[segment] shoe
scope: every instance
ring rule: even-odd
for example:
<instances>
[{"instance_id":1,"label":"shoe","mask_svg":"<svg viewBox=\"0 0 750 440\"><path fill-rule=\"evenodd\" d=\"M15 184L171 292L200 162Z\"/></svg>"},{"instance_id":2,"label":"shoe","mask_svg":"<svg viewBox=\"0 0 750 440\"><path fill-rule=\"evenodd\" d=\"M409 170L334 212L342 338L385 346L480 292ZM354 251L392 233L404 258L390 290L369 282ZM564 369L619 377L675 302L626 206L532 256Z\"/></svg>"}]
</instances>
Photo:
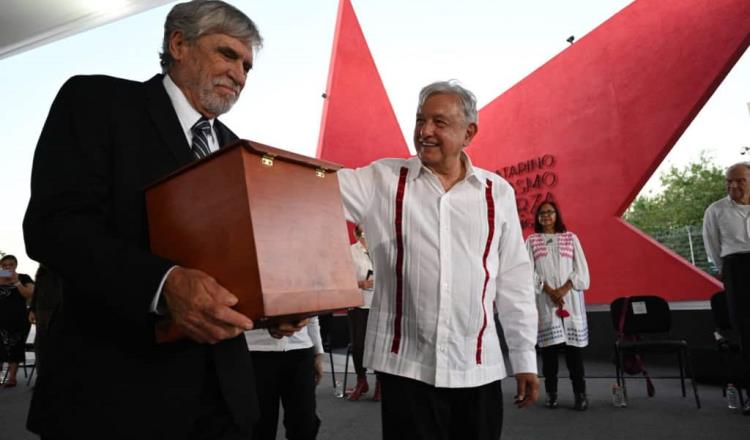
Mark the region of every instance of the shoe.
<instances>
[{"instance_id":1,"label":"shoe","mask_svg":"<svg viewBox=\"0 0 750 440\"><path fill-rule=\"evenodd\" d=\"M548 392L547 395L547 399L545 403L546 408L554 409L558 407L558 396L556 392Z\"/></svg>"},{"instance_id":2,"label":"shoe","mask_svg":"<svg viewBox=\"0 0 750 440\"><path fill-rule=\"evenodd\" d=\"M355 401L360 400L361 396L369 391L369 386L367 382L366 378L358 378L357 383L354 389L349 393L348 400Z\"/></svg>"},{"instance_id":3,"label":"shoe","mask_svg":"<svg viewBox=\"0 0 750 440\"><path fill-rule=\"evenodd\" d=\"M379 380L376 380L375 389L373 396L373 401L378 401L378 403L381 399L381 386Z\"/></svg>"},{"instance_id":4,"label":"shoe","mask_svg":"<svg viewBox=\"0 0 750 440\"><path fill-rule=\"evenodd\" d=\"M575 395L575 399L574 408L579 411L584 411L588 409L589 403L587 397L585 393L576 393Z\"/></svg>"},{"instance_id":5,"label":"shoe","mask_svg":"<svg viewBox=\"0 0 750 440\"><path fill-rule=\"evenodd\" d=\"M746 401L742 410L742 414L745 415L750 415L750 401Z\"/></svg>"}]
</instances>

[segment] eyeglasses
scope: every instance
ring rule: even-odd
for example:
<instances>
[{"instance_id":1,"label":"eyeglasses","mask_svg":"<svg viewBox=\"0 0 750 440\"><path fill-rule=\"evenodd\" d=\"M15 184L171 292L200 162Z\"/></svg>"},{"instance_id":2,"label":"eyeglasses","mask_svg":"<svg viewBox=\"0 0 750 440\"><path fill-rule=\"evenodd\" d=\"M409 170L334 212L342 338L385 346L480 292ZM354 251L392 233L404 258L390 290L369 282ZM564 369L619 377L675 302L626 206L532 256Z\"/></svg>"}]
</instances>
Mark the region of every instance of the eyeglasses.
<instances>
[{"instance_id":1,"label":"eyeglasses","mask_svg":"<svg viewBox=\"0 0 750 440\"><path fill-rule=\"evenodd\" d=\"M546 211L541 211L539 212L539 216L545 216L549 215L550 216L556 214L556 211L552 210L544 210Z\"/></svg>"}]
</instances>

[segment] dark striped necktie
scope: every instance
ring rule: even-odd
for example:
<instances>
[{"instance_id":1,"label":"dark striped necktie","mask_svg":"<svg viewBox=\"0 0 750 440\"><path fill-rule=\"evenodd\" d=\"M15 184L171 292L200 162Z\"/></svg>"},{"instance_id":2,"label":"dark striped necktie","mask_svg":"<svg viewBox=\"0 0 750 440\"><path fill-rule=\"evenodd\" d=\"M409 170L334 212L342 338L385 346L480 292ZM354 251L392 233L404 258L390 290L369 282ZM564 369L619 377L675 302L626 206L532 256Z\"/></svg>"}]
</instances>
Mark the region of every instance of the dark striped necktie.
<instances>
[{"instance_id":1,"label":"dark striped necktie","mask_svg":"<svg viewBox=\"0 0 750 440\"><path fill-rule=\"evenodd\" d=\"M191 148L194 155L199 159L204 157L211 153L211 150L209 146L209 136L211 136L211 125L209 120L202 116L192 127L191 130L193 136Z\"/></svg>"}]
</instances>

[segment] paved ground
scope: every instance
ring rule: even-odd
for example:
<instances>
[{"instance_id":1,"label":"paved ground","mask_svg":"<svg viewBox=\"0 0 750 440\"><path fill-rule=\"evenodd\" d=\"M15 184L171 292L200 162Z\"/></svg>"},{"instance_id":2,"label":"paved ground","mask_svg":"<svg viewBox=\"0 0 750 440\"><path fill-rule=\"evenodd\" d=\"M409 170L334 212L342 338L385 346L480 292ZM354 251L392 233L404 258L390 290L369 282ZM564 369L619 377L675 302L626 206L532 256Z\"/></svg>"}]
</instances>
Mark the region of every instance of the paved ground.
<instances>
[{"instance_id":1,"label":"paved ground","mask_svg":"<svg viewBox=\"0 0 750 440\"><path fill-rule=\"evenodd\" d=\"M507 379L503 382L506 406L503 440L539 439L572 440L602 439L621 440L746 440L750 439L750 417L728 410L718 386L701 384L698 388L704 408L697 410L691 393L685 399L681 395L678 379L655 379L656 397L647 397L644 383L640 380L631 380L629 388L630 399L628 408L614 408L611 402L611 391L613 368L605 361L587 362L588 388L591 404L590 411L578 412L572 409L572 394L568 380L560 380L560 408L556 410L545 409L541 404L525 410L519 410L510 405L515 383ZM352 439L361 440L380 439L380 405L370 399L372 391L360 402L351 402L335 396L329 373L318 388L317 397L319 412L322 422L319 440ZM0 440L23 440L37 438L24 430L24 425L31 389L20 383L16 388L0 389ZM343 379L343 355L335 355L335 368L339 380ZM651 368L653 375L670 371ZM354 377L350 374L348 387L353 385ZM282 429L278 438L284 438Z\"/></svg>"}]
</instances>

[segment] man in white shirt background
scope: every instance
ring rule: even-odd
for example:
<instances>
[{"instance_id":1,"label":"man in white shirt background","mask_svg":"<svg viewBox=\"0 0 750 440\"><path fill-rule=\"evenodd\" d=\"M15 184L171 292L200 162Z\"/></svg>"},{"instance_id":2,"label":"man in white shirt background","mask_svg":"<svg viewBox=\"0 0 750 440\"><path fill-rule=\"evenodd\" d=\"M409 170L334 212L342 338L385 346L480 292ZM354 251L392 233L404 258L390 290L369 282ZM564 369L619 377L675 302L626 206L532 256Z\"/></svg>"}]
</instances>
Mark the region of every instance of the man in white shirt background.
<instances>
[{"instance_id":1,"label":"man in white shirt background","mask_svg":"<svg viewBox=\"0 0 750 440\"><path fill-rule=\"evenodd\" d=\"M315 389L323 374L322 361L323 348L318 320L317 316L310 319L307 325L300 331L290 336L279 335L275 329L268 330L260 329L244 332L252 356L260 414L253 433L253 438L259 440L275 440L278 424L279 404L283 404L284 414L283 421L287 440L312 440L316 438L320 424L316 411Z\"/></svg>"},{"instance_id":2,"label":"man in white shirt background","mask_svg":"<svg viewBox=\"0 0 750 440\"><path fill-rule=\"evenodd\" d=\"M367 230L369 251L374 265L375 291L368 321L364 364L380 373L382 388L382 422L384 439L500 439L502 424L502 396L500 380L507 375L496 329L491 319L495 302L508 345L510 361L516 381L515 403L522 408L533 404L539 395L535 352L537 316L532 281L532 267L525 251L513 188L498 175L473 166L463 150L478 131L475 95L454 81L430 83L420 93L414 135L417 158L380 160L360 169L337 172L347 217Z\"/></svg>"},{"instance_id":3,"label":"man in white shirt background","mask_svg":"<svg viewBox=\"0 0 750 440\"><path fill-rule=\"evenodd\" d=\"M744 385L745 389L750 393L750 181L750 162L740 162L728 168L726 178L728 196L715 202L708 207L704 216L703 233L704 243L708 256L716 265L719 271L719 277L723 280L731 322L740 339ZM750 415L750 400L743 409L743 414Z\"/></svg>"}]
</instances>

